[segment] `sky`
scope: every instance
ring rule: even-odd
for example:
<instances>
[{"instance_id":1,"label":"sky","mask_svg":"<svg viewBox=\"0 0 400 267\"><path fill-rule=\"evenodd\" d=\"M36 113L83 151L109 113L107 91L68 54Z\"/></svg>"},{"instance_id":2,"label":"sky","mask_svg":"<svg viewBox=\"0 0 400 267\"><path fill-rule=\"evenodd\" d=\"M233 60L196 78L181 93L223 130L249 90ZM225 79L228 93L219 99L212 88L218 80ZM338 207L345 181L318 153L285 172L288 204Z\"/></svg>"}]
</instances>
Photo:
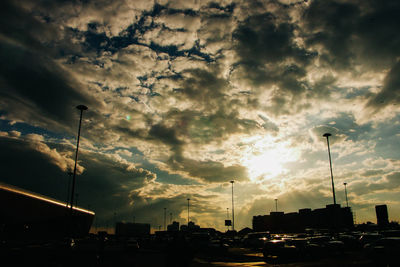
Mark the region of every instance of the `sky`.
<instances>
[{"instance_id":1,"label":"sky","mask_svg":"<svg viewBox=\"0 0 400 267\"><path fill-rule=\"evenodd\" d=\"M347 182L348 202L355 214L355 223L376 222L375 205L387 203L390 221L400 221L400 34L400 2L396 0L261 0L134 0L83 0L79 1L45 0L3 0L0 4L0 181L61 200L67 200L69 172L73 170L80 111L76 105L85 105L89 108L83 114L76 183L77 205L96 211L95 226L110 227L116 220L150 223L154 230L164 225L164 207L168 224L170 219L187 224L187 198L190 198L190 219L201 226L225 230L224 220L231 216L232 179L234 187L235 228L252 227L252 216L268 214L276 209L274 199L278 199L278 210L291 213L303 208L322 208L333 202L327 143L322 135L327 132L333 135L329 138L337 203L346 206L344 186Z\"/></svg>"}]
</instances>

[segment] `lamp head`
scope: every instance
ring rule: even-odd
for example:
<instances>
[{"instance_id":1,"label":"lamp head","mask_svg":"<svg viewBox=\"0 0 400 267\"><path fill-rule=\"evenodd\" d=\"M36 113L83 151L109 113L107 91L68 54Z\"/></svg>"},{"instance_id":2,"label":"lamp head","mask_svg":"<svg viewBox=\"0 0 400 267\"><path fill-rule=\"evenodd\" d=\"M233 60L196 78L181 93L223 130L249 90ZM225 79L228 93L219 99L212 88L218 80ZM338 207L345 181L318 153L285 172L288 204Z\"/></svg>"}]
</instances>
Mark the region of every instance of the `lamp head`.
<instances>
[{"instance_id":1,"label":"lamp head","mask_svg":"<svg viewBox=\"0 0 400 267\"><path fill-rule=\"evenodd\" d=\"M89 108L87 106L83 105L80 105L76 106L77 109L82 110L86 110Z\"/></svg>"},{"instance_id":2,"label":"lamp head","mask_svg":"<svg viewBox=\"0 0 400 267\"><path fill-rule=\"evenodd\" d=\"M330 133L326 133L322 135L324 136L322 137L328 137L332 135Z\"/></svg>"}]
</instances>

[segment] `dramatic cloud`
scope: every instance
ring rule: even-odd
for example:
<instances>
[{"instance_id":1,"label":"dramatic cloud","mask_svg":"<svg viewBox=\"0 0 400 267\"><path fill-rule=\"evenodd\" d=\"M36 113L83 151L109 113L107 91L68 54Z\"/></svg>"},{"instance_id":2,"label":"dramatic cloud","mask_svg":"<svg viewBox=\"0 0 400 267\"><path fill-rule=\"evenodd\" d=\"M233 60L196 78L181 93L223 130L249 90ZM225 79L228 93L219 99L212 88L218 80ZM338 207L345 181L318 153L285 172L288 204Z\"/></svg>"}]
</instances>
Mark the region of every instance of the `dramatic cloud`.
<instances>
[{"instance_id":1,"label":"dramatic cloud","mask_svg":"<svg viewBox=\"0 0 400 267\"><path fill-rule=\"evenodd\" d=\"M1 181L64 200L67 195L69 172L73 167L80 111L74 108L81 103L89 107L83 114L77 181L78 203L96 211L96 226L111 227L114 220L133 220L151 223L154 230L163 224L164 207L179 222L186 223L186 199L190 197L194 220L202 225L222 229L231 194L229 181L234 180L237 227L251 226L251 216L268 213L273 207L273 199L278 198L282 210L293 211L307 207L318 208L330 203L332 197L326 139L322 135L328 131L338 201L344 204L343 183L347 182L350 202L357 215L357 221L374 221L374 204L388 203L390 211L397 211L399 186L398 171L400 159L395 144L399 143L400 94L400 38L397 32L400 27L400 3L394 0L326 0L292 1L286 0L178 1L55 1L6 1L0 3L0 157L3 174Z\"/></svg>"}]
</instances>

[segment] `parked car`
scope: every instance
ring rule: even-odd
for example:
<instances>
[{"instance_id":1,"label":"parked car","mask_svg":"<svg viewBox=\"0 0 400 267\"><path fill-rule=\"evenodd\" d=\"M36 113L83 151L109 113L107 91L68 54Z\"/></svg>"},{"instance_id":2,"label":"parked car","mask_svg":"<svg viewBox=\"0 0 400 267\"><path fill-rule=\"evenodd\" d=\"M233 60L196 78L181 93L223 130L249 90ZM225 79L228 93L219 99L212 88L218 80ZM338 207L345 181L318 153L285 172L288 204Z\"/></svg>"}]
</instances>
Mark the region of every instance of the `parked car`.
<instances>
[{"instance_id":1,"label":"parked car","mask_svg":"<svg viewBox=\"0 0 400 267\"><path fill-rule=\"evenodd\" d=\"M274 240L270 240L266 242L264 246L263 251L264 258L268 259L269 258L277 258L280 260L284 260L293 259L297 258L300 254L298 249L293 245L292 245L287 241L289 240L275 239Z\"/></svg>"},{"instance_id":2,"label":"parked car","mask_svg":"<svg viewBox=\"0 0 400 267\"><path fill-rule=\"evenodd\" d=\"M253 232L255 233L250 233L245 236L242 241L243 245L243 246L251 248L263 248L265 243L269 240L270 236L270 233L268 232Z\"/></svg>"},{"instance_id":3,"label":"parked car","mask_svg":"<svg viewBox=\"0 0 400 267\"><path fill-rule=\"evenodd\" d=\"M372 243L384 237L382 235L378 233L365 233L359 238L359 242L361 246L362 247L363 247L367 244Z\"/></svg>"},{"instance_id":4,"label":"parked car","mask_svg":"<svg viewBox=\"0 0 400 267\"><path fill-rule=\"evenodd\" d=\"M128 238L130 239L126 240L125 245L126 250L130 250L130 251L134 250L132 251L139 249L139 244L137 240L133 238Z\"/></svg>"},{"instance_id":5,"label":"parked car","mask_svg":"<svg viewBox=\"0 0 400 267\"><path fill-rule=\"evenodd\" d=\"M400 251L400 237L384 237L376 241L365 245L364 248L367 256L371 258L377 265L392 266L398 266L398 258Z\"/></svg>"}]
</instances>

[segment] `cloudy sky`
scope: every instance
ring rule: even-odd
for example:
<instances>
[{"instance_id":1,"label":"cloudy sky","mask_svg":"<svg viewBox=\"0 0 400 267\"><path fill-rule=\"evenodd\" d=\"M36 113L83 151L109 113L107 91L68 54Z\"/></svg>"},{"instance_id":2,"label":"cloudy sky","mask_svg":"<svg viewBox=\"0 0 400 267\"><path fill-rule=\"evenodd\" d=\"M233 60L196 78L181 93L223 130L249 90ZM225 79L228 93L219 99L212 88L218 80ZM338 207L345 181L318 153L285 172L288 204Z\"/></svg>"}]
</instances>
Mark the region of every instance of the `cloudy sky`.
<instances>
[{"instance_id":1,"label":"cloudy sky","mask_svg":"<svg viewBox=\"0 0 400 267\"><path fill-rule=\"evenodd\" d=\"M349 203L356 215L356 222L376 221L374 205L388 204L390 220L400 220L400 34L400 1L376 0L214 0L100 0L94 1L7 0L0 3L0 181L62 200L67 198L69 171L73 170L79 112L75 107L81 103L89 107L83 115L77 182L78 204L95 211L97 226L111 225L114 219L150 223L155 228L163 224L165 207L169 218L187 223L186 199L190 198L190 218L202 226L224 230L224 220L231 211L231 180L235 180L234 189L236 229L251 225L252 216L266 214L275 209L275 197L280 211L292 212L302 208L320 208L333 202L326 139L321 135L329 131L337 203L345 206L344 181L347 185Z\"/></svg>"}]
</instances>

